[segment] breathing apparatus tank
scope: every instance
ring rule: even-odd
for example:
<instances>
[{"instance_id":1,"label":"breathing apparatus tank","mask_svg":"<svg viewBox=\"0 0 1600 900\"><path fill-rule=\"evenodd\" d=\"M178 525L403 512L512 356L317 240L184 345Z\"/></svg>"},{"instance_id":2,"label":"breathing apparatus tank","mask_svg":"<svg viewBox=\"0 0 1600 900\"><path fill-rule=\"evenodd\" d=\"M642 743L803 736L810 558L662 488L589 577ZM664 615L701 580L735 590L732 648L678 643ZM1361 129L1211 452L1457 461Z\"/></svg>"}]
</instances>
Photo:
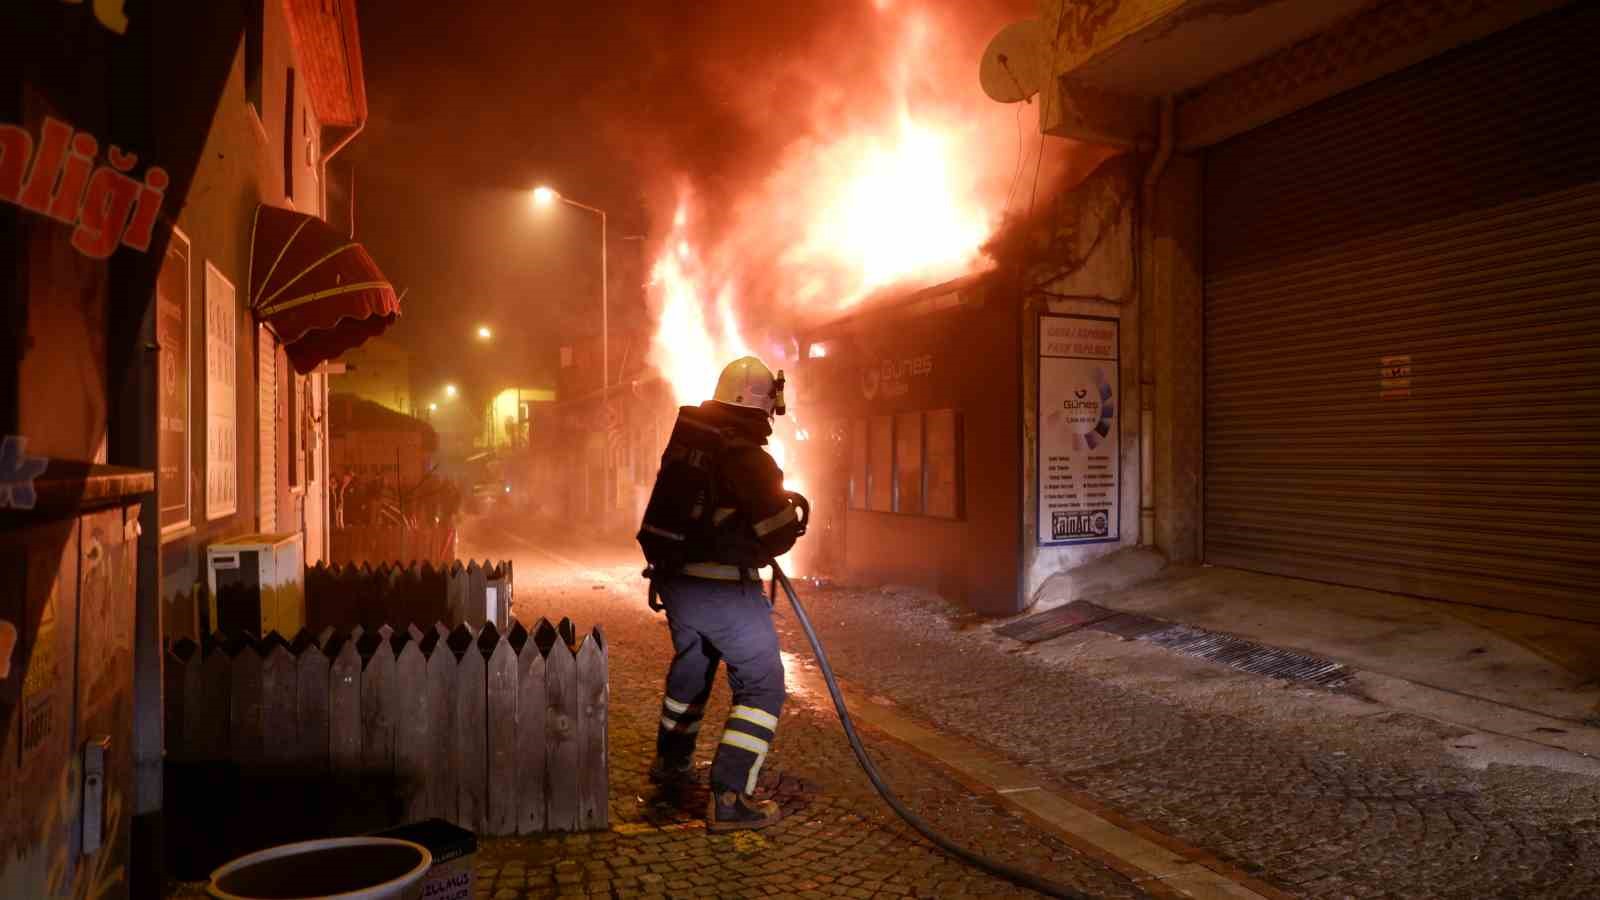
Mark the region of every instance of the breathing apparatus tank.
<instances>
[{"instance_id":1,"label":"breathing apparatus tank","mask_svg":"<svg viewBox=\"0 0 1600 900\"><path fill-rule=\"evenodd\" d=\"M644 574L650 578L672 574L702 556L711 539L714 512L718 507L718 466L731 438L728 433L695 415L696 407L681 407L667 444L637 537L649 566ZM728 364L722 371L712 398L717 403L763 411L768 417L785 414L783 371L774 374L756 357L743 357Z\"/></svg>"}]
</instances>

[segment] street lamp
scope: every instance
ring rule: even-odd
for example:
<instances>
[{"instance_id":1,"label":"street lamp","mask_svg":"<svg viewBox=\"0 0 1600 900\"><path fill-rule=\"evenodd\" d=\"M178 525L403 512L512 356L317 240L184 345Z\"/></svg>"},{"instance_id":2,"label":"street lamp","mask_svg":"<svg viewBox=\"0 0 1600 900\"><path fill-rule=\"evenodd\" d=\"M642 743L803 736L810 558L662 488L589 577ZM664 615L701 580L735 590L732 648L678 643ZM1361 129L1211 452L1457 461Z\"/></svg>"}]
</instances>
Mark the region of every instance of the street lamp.
<instances>
[{"instance_id":1,"label":"street lamp","mask_svg":"<svg viewBox=\"0 0 1600 900\"><path fill-rule=\"evenodd\" d=\"M451 398L456 397L458 392L457 387L453 384L446 384L444 389L446 397Z\"/></svg>"},{"instance_id":2,"label":"street lamp","mask_svg":"<svg viewBox=\"0 0 1600 900\"><path fill-rule=\"evenodd\" d=\"M477 335L479 339L488 340L492 338L492 330L487 326L480 326L477 330Z\"/></svg>"},{"instance_id":3,"label":"street lamp","mask_svg":"<svg viewBox=\"0 0 1600 900\"><path fill-rule=\"evenodd\" d=\"M609 387L609 341L607 263L607 215L604 210L578 202L566 197L547 186L540 185L533 190L532 197L535 205L541 208L547 208L557 201L582 210L598 215L601 225L602 352L602 392Z\"/></svg>"}]
</instances>

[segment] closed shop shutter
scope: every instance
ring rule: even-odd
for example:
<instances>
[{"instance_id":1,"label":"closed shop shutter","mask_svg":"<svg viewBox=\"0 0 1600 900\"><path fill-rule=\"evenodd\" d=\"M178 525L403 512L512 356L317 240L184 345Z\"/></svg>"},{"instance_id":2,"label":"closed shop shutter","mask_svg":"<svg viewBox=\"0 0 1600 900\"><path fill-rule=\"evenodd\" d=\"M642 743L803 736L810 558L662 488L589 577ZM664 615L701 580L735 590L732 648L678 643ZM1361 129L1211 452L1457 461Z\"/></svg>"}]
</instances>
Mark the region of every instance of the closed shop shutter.
<instances>
[{"instance_id":1,"label":"closed shop shutter","mask_svg":"<svg viewBox=\"0 0 1600 900\"><path fill-rule=\"evenodd\" d=\"M1600 123L1594 48L1600 45L1600 5L1576 4L1251 132L1212 150L1206 159L1205 555L1212 563L1430 597L1600 621Z\"/></svg>"},{"instance_id":2,"label":"closed shop shutter","mask_svg":"<svg viewBox=\"0 0 1600 900\"><path fill-rule=\"evenodd\" d=\"M258 493L259 527L262 532L271 533L276 531L277 467L278 378L276 364L278 351L276 339L266 328L258 326L258 428L259 434L258 457Z\"/></svg>"}]
</instances>

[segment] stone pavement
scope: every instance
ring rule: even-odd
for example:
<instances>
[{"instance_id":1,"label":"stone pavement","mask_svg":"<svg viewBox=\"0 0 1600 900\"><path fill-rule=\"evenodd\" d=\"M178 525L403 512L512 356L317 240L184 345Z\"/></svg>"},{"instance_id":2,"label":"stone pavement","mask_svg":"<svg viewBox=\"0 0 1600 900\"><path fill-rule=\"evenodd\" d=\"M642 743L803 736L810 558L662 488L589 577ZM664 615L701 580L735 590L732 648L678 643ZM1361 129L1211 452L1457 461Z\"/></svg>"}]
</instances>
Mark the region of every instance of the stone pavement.
<instances>
[{"instance_id":1,"label":"stone pavement","mask_svg":"<svg viewBox=\"0 0 1600 900\"><path fill-rule=\"evenodd\" d=\"M1376 704L1356 691L1334 692L1288 685L1102 634L1080 633L1029 648L994 636L988 627L915 590L800 587L838 673L860 694L952 740L980 745L1060 796L1088 798L1151 837L1195 848L1287 895L1311 897L1600 897L1600 777L1474 752L1486 736ZM787 810L786 821L763 833L713 837L704 832L705 787L665 797L645 780L670 646L663 619L647 611L632 549L584 547L568 537L544 540L478 522L463 534L463 553L516 560L516 614L525 619L564 616L606 628L611 655L611 830L596 834L482 841L477 896L498 899L555 896L1020 896L1024 893L945 857L893 816L858 770L825 697L790 696L763 781ZM909 806L971 848L1101 897L1175 896L1174 890L1019 816L1005 799L870 731L866 740L884 773ZM780 598L779 628L793 685L806 682L809 653L792 613ZM701 747L702 780L729 698L724 680L713 695Z\"/></svg>"},{"instance_id":2,"label":"stone pavement","mask_svg":"<svg viewBox=\"0 0 1600 900\"><path fill-rule=\"evenodd\" d=\"M644 775L653 754L662 680L671 650L664 618L651 614L631 577L638 566L576 569L514 545L493 547L492 556L516 559L515 610L520 617L567 615L583 628L598 622L606 631L610 650L611 831L597 834L482 841L479 857L479 895L497 899L567 895L666 897L715 896L990 897L1028 894L945 857L903 824L881 803L855 762L831 711L791 700L783 710L776 745L765 766L761 785L779 799L787 816L776 827L757 833L711 836L704 831L705 774L729 701L724 678L709 703L700 749L698 783L674 797L650 785ZM1127 877L1057 839L1042 834L952 778L909 755L873 753L878 764L905 802L968 846L1017 866L1055 878L1098 897L1147 896Z\"/></svg>"},{"instance_id":3,"label":"stone pavement","mask_svg":"<svg viewBox=\"0 0 1600 900\"><path fill-rule=\"evenodd\" d=\"M1487 737L1376 704L1359 694L1294 686L1097 634L1081 634L1032 649L999 638L931 596L908 590L801 589L840 676L938 731L994 749L1063 794L1087 795L1161 834L1202 849L1292 895L1313 897L1600 897L1600 781L1591 775L1478 756L1471 749ZM845 871L870 864L877 879L850 873L879 889L909 888L926 896L994 896L1007 889L939 856L890 816L856 769L830 710L790 701L769 770L797 779L796 815L765 837L747 860L732 839L706 837L694 826L672 837L637 835L667 844L685 861L710 856L718 881L745 871L788 873L780 891L838 894L865 887L842 882ZM667 645L664 626L644 615L632 557L564 550L607 588L589 592L596 618L614 632L615 815L623 829L689 821L700 809L663 816L637 788L646 757ZM949 780L892 744L868 739L909 804L974 846L1106 897L1161 887L1128 881ZM786 605L777 620L785 649L799 661L811 655ZM547 545L517 538L519 607L531 599L521 557ZM583 617L581 591L558 591L551 599L568 614ZM886 852L859 854L862 831L883 836ZM806 862L820 843L824 872ZM714 735L719 709L708 714L707 735Z\"/></svg>"}]
</instances>

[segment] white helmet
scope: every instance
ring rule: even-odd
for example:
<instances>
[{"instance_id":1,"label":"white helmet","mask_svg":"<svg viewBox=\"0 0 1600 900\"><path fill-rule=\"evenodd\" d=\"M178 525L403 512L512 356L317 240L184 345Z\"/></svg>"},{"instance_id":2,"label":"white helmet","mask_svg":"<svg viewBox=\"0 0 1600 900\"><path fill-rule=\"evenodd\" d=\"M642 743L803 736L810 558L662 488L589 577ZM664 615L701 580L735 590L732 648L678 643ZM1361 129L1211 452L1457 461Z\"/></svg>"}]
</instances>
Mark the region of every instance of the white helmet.
<instances>
[{"instance_id":1,"label":"white helmet","mask_svg":"<svg viewBox=\"0 0 1600 900\"><path fill-rule=\"evenodd\" d=\"M721 373L712 400L725 404L763 410L769 417L786 413L783 393L785 380L781 369L775 377L770 369L758 358L747 355L728 364Z\"/></svg>"}]
</instances>

